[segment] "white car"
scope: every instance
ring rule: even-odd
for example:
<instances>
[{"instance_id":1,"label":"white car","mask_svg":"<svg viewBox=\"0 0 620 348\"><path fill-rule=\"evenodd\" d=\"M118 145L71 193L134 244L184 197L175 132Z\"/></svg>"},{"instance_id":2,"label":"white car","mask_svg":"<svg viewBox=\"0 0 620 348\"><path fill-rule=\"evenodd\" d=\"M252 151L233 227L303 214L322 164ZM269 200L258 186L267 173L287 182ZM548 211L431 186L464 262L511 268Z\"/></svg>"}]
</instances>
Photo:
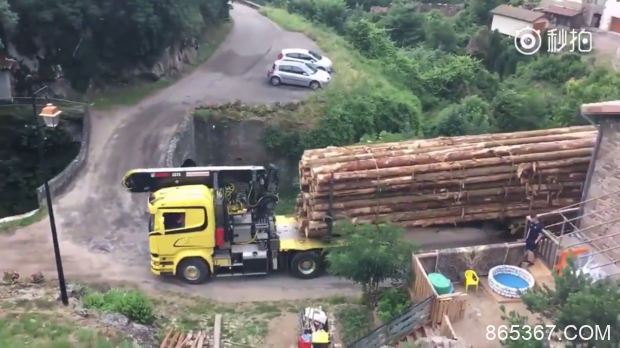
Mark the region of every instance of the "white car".
<instances>
[{"instance_id":1,"label":"white car","mask_svg":"<svg viewBox=\"0 0 620 348\"><path fill-rule=\"evenodd\" d=\"M326 71L331 73L333 70L333 65L332 61L328 58L316 52L306 49L293 48L289 49L283 49L278 56L278 60L287 59L310 64L314 66L318 69Z\"/></svg>"},{"instance_id":2,"label":"white car","mask_svg":"<svg viewBox=\"0 0 620 348\"><path fill-rule=\"evenodd\" d=\"M286 60L276 60L267 75L270 83L274 86L278 86L282 84L293 85L305 87L308 87L314 90L324 87L330 83L331 79L331 75L327 72L316 68L306 63L297 62Z\"/></svg>"}]
</instances>

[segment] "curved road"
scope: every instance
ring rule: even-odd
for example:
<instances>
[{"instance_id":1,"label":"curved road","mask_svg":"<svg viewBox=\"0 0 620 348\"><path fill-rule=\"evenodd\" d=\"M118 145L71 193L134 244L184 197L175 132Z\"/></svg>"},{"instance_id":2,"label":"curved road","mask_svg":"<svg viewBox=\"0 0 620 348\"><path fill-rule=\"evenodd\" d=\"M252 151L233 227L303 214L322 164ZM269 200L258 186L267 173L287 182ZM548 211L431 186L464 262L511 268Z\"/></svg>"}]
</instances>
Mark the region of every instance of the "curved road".
<instances>
[{"instance_id":1,"label":"curved road","mask_svg":"<svg viewBox=\"0 0 620 348\"><path fill-rule=\"evenodd\" d=\"M355 292L355 287L343 281L327 277L311 282L299 282L285 276L272 276L253 279L219 279L205 286L187 286L183 284L163 282L150 274L145 213L146 196L142 195L130 195L121 189L120 180L126 171L134 168L164 166L164 158L169 140L188 109L207 103L219 103L240 99L247 103L288 102L304 98L308 92L302 89L272 87L267 84L266 73L281 49L288 47L303 47L317 49L314 43L302 34L285 32L259 13L245 6L237 5L231 14L235 22L232 31L209 61L175 84L144 100L136 106L111 112L93 114L91 142L87 166L68 193L56 200L55 207L65 270L68 275L98 281L124 281L141 283L145 288L182 290L225 301L273 300L319 296L340 292L345 288ZM3 267L16 269L23 273L42 270L50 276L54 275L55 268L49 234L49 222L45 220L9 236L1 236L0 242L8 251L8 263Z\"/></svg>"},{"instance_id":2,"label":"curved road","mask_svg":"<svg viewBox=\"0 0 620 348\"><path fill-rule=\"evenodd\" d=\"M331 277L325 277L312 281L301 282L285 276L270 276L253 279L243 278L218 279L205 286L188 286L183 284L165 282L149 274L148 243L144 195L130 195L121 189L120 180L124 173L133 168L163 166L167 145L175 129L187 110L202 104L242 100L247 103L264 103L292 101L303 99L307 92L300 89L270 87L265 80L266 73L281 49L287 47L303 47L317 49L314 43L302 34L286 32L252 9L237 5L231 14L236 22L229 36L209 61L175 84L144 100L138 105L108 113L93 113L90 152L87 165L68 193L56 199L55 206L65 270L68 276L96 282L127 282L138 283L147 290L179 290L223 301L253 301L319 297L338 293L358 291L353 284ZM45 220L10 235L0 235L0 242L3 247L4 267L29 274L40 270L51 277L56 273L49 233L49 222ZM428 238L446 240L444 232L440 239L433 230ZM464 232L453 233L455 238Z\"/></svg>"}]
</instances>

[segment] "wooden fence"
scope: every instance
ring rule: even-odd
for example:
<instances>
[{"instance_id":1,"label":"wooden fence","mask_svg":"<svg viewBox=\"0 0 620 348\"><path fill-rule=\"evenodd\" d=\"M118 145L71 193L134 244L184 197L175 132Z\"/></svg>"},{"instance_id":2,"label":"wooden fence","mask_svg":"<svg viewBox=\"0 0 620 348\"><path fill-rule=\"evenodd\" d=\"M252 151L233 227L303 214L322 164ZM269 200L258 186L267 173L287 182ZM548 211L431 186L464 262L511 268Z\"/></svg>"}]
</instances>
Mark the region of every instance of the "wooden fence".
<instances>
[{"instance_id":1,"label":"wooden fence","mask_svg":"<svg viewBox=\"0 0 620 348\"><path fill-rule=\"evenodd\" d=\"M423 301L412 306L403 313L384 325L376 329L364 337L352 343L346 345L347 348L357 348L380 347L399 341L403 339L417 328L428 323L431 307L434 301L434 297L429 297Z\"/></svg>"},{"instance_id":2,"label":"wooden fence","mask_svg":"<svg viewBox=\"0 0 620 348\"><path fill-rule=\"evenodd\" d=\"M450 339L456 340L457 338L456 334L451 324L451 322L448 316L444 316L439 331L439 335Z\"/></svg>"},{"instance_id":3,"label":"wooden fence","mask_svg":"<svg viewBox=\"0 0 620 348\"><path fill-rule=\"evenodd\" d=\"M445 316L453 322L463 319L467 304L467 294L463 293L456 293L439 296L428 278L428 274L415 254L412 259L412 269L415 279L412 286L409 291L411 297L414 302L424 298L433 297L433 302L431 306L430 323L432 327L436 327L442 324Z\"/></svg>"}]
</instances>

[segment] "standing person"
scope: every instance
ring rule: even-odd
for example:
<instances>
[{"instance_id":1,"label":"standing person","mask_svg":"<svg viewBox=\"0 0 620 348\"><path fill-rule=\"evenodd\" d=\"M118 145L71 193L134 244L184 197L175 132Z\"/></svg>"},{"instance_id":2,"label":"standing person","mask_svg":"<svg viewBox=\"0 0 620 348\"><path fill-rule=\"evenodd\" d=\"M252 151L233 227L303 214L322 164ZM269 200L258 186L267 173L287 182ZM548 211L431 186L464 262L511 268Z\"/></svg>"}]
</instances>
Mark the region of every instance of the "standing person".
<instances>
[{"instance_id":1,"label":"standing person","mask_svg":"<svg viewBox=\"0 0 620 348\"><path fill-rule=\"evenodd\" d=\"M526 218L529 220L529 226L526 237L526 250L528 267L534 265L535 259L535 252L538 245L543 236L543 232L542 234L543 227L538 218L536 214L532 214Z\"/></svg>"}]
</instances>

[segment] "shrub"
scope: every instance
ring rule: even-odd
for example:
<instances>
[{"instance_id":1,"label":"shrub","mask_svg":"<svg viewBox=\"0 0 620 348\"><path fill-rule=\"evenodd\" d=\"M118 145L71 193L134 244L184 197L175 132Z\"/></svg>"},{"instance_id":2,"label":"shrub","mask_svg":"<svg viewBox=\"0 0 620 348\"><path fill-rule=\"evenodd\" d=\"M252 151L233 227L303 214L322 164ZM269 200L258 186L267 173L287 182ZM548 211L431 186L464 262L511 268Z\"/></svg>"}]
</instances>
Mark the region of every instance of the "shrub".
<instances>
[{"instance_id":1,"label":"shrub","mask_svg":"<svg viewBox=\"0 0 620 348\"><path fill-rule=\"evenodd\" d=\"M411 304L410 299L404 291L394 288L390 288L384 291L383 291L377 305L377 313L380 320L384 323L388 322L405 311Z\"/></svg>"},{"instance_id":2,"label":"shrub","mask_svg":"<svg viewBox=\"0 0 620 348\"><path fill-rule=\"evenodd\" d=\"M98 292L90 292L85 295L83 299L83 304L85 308L91 308L102 312L117 313L124 315L128 318L139 323L147 324L152 322L154 318L154 311L150 300L142 292L135 290L127 290L115 288L104 293Z\"/></svg>"},{"instance_id":3,"label":"shrub","mask_svg":"<svg viewBox=\"0 0 620 348\"><path fill-rule=\"evenodd\" d=\"M335 29L339 32L342 32L347 15L348 10L345 2L341 0L293 0L288 2L286 8L291 13L296 13L314 22L322 24Z\"/></svg>"},{"instance_id":4,"label":"shrub","mask_svg":"<svg viewBox=\"0 0 620 348\"><path fill-rule=\"evenodd\" d=\"M377 26L366 19L352 21L347 21L345 28L345 34L348 41L361 53L366 57L371 59L388 58L393 58L396 54L396 48L394 44L391 40L386 30Z\"/></svg>"}]
</instances>

